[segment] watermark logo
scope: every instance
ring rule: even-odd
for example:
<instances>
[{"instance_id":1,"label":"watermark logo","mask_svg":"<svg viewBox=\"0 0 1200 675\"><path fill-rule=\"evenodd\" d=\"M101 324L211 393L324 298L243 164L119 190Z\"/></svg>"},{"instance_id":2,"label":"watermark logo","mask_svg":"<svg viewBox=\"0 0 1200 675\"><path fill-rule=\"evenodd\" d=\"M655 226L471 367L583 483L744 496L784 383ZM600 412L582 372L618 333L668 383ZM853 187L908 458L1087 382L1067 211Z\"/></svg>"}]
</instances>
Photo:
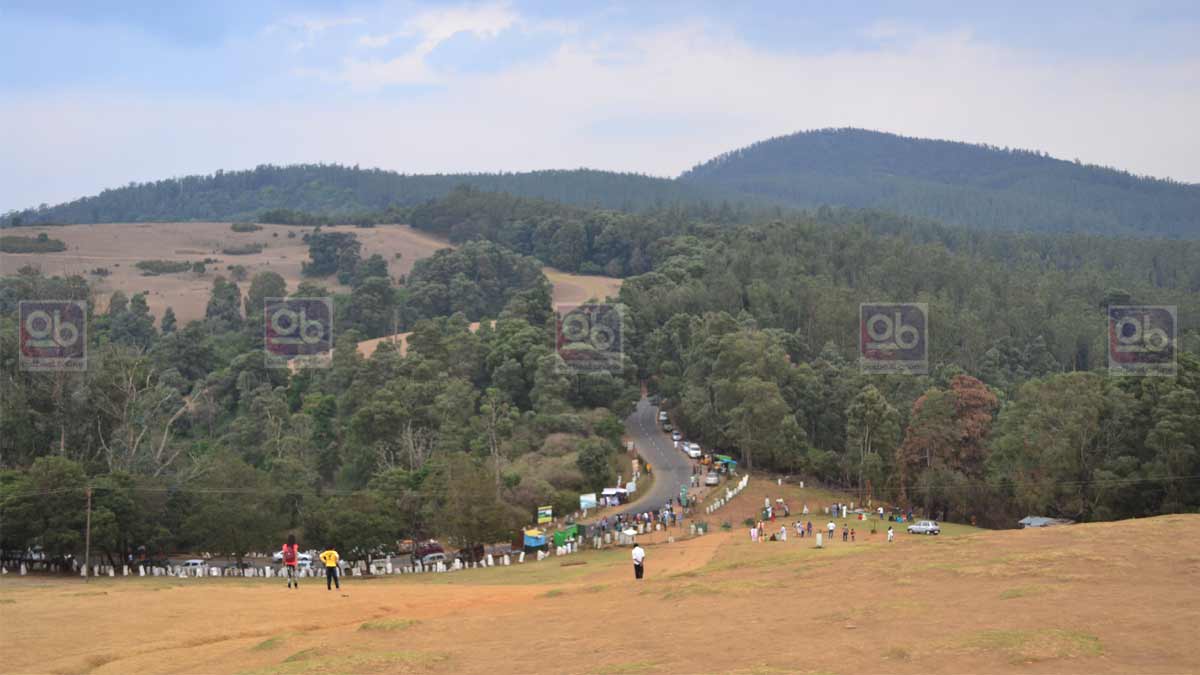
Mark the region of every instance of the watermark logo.
<instances>
[{"instance_id":1,"label":"watermark logo","mask_svg":"<svg viewBox=\"0 0 1200 675\"><path fill-rule=\"evenodd\" d=\"M868 374L927 374L929 370L928 361L928 348L929 338L927 305L923 303L862 303L860 307L859 354L861 371Z\"/></svg>"},{"instance_id":2,"label":"watermark logo","mask_svg":"<svg viewBox=\"0 0 1200 675\"><path fill-rule=\"evenodd\" d=\"M328 367L332 360L333 318L333 303L331 297L315 298L266 298L264 305L264 343L268 365L276 367Z\"/></svg>"},{"instance_id":3,"label":"watermark logo","mask_svg":"<svg viewBox=\"0 0 1200 675\"><path fill-rule=\"evenodd\" d=\"M60 301L19 301L19 332L20 366L22 370L37 371L86 371L86 354L87 346L86 323L86 302L76 300Z\"/></svg>"},{"instance_id":4,"label":"watermark logo","mask_svg":"<svg viewBox=\"0 0 1200 675\"><path fill-rule=\"evenodd\" d=\"M567 372L572 374L589 373L621 373L623 368L623 317L617 305L602 303L557 306L556 350Z\"/></svg>"},{"instance_id":5,"label":"watermark logo","mask_svg":"<svg viewBox=\"0 0 1200 675\"><path fill-rule=\"evenodd\" d=\"M1176 374L1177 330L1177 314L1175 306L1127 305L1113 305L1108 307L1108 343L1109 373L1115 375L1160 376L1172 376Z\"/></svg>"}]
</instances>

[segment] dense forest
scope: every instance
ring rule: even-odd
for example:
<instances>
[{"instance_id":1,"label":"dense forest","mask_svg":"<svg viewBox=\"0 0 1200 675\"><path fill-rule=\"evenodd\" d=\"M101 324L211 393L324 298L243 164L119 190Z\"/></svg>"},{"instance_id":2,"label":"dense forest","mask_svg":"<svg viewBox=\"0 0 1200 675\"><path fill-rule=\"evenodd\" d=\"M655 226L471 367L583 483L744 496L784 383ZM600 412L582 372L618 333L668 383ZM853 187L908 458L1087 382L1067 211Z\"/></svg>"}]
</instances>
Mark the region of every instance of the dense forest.
<instances>
[{"instance_id":1,"label":"dense forest","mask_svg":"<svg viewBox=\"0 0 1200 675\"><path fill-rule=\"evenodd\" d=\"M696 203L711 199L712 190L638 174L583 170L488 174L409 175L383 170L320 164L281 166L266 165L243 171L222 171L206 176L191 176L132 184L56 206L47 205L3 215L0 225L175 221L254 220L284 224L318 225L333 222L379 222L388 209L400 216L404 209L442 196L461 185L584 206L628 210L655 208L674 203Z\"/></svg>"},{"instance_id":2,"label":"dense forest","mask_svg":"<svg viewBox=\"0 0 1200 675\"><path fill-rule=\"evenodd\" d=\"M238 554L264 547L286 529L362 556L399 538L437 534L460 546L504 539L542 503L573 511L578 493L609 484L615 475L622 424L645 380L691 438L741 457L743 466L778 471L924 509L926 513L1005 527L1029 513L1093 520L1200 509L1200 243L1069 234L1025 234L960 228L869 210L830 209L763 219L717 208L706 217L672 209L640 214L590 209L463 188L412 208L418 225L462 243L417 263L408 277L392 277L386 260L363 250L353 233L309 230L305 279L294 289L272 272L213 282L205 318L180 327L169 309L157 326L143 295L114 294L102 315L91 309L87 371L31 372L18 368L16 310L21 299L81 299L96 304L84 278L46 278L28 267L0 282L0 549L40 545L53 556L80 552L84 484L97 488L92 532L101 551L118 556L132 546ZM569 375L554 350L554 317L542 262L623 274L625 368L616 374ZM298 371L267 367L260 320L266 297L320 297L334 277L351 289L334 295L336 341L330 368ZM1106 373L1106 306L1128 302L1177 305L1182 346L1176 377L1120 378ZM858 304L867 301L919 301L929 305L931 344L928 376L864 375L856 364ZM365 360L353 344L395 330L412 330L405 356L387 343Z\"/></svg>"},{"instance_id":3,"label":"dense forest","mask_svg":"<svg viewBox=\"0 0 1200 675\"><path fill-rule=\"evenodd\" d=\"M873 209L972 228L1194 238L1200 236L1200 186L1132 175L1112 169L1056 159L1042 153L936 140L926 140L858 129L819 129L760 142L693 167L676 179L584 169L496 174L409 175L381 170L320 164L258 167L130 185L52 207L48 205L0 215L0 226L97 222L253 220L280 224L319 225L345 222L365 225L407 220L412 209L444 197L463 184L483 192L503 192L530 202L544 200L586 210L599 209L660 217L664 212L710 223L825 206ZM454 215L453 225L477 229L472 218L496 219L496 210L471 211L471 217L445 213L439 224L427 214L413 215L432 229L450 232L445 215ZM546 207L507 214L527 220L545 214ZM635 264L627 273L645 271Z\"/></svg>"},{"instance_id":4,"label":"dense forest","mask_svg":"<svg viewBox=\"0 0 1200 675\"><path fill-rule=\"evenodd\" d=\"M765 198L807 209L830 205L877 209L973 227L1195 238L1200 236L1200 186L1138 176L1117 170L1056 159L1039 152L907 137L859 129L824 129L770 139L719 156L684 173L679 181Z\"/></svg>"}]
</instances>

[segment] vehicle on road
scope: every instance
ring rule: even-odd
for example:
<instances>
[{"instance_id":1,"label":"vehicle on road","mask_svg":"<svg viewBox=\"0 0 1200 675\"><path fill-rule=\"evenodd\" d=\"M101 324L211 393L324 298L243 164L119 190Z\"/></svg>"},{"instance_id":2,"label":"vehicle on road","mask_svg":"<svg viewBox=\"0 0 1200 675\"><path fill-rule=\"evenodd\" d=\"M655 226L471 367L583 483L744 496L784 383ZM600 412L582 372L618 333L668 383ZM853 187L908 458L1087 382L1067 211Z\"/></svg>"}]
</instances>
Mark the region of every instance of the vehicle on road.
<instances>
[{"instance_id":1,"label":"vehicle on road","mask_svg":"<svg viewBox=\"0 0 1200 675\"><path fill-rule=\"evenodd\" d=\"M200 559L189 559L184 561L180 566L184 569L194 569L202 567L206 564L204 560Z\"/></svg>"},{"instance_id":2,"label":"vehicle on road","mask_svg":"<svg viewBox=\"0 0 1200 675\"><path fill-rule=\"evenodd\" d=\"M658 418L659 422L664 422L664 423L668 421L668 415L666 411L659 411Z\"/></svg>"},{"instance_id":3,"label":"vehicle on road","mask_svg":"<svg viewBox=\"0 0 1200 675\"><path fill-rule=\"evenodd\" d=\"M689 458L696 459L700 459L703 455L702 450L699 444L693 442L684 444L683 450Z\"/></svg>"},{"instance_id":4,"label":"vehicle on road","mask_svg":"<svg viewBox=\"0 0 1200 675\"><path fill-rule=\"evenodd\" d=\"M682 440L682 435L680 431L676 430L672 432L671 436L673 441L678 441Z\"/></svg>"},{"instance_id":5,"label":"vehicle on road","mask_svg":"<svg viewBox=\"0 0 1200 675\"><path fill-rule=\"evenodd\" d=\"M669 423L664 423L663 426L663 431L666 432L670 432L674 430L674 426Z\"/></svg>"},{"instance_id":6,"label":"vehicle on road","mask_svg":"<svg viewBox=\"0 0 1200 675\"><path fill-rule=\"evenodd\" d=\"M924 520L912 524L907 527L908 534L917 534L936 535L940 534L940 527L936 521Z\"/></svg>"},{"instance_id":7,"label":"vehicle on road","mask_svg":"<svg viewBox=\"0 0 1200 675\"><path fill-rule=\"evenodd\" d=\"M312 553L302 552L297 554L297 562L306 561L311 563L312 557ZM277 564L282 564L283 560L283 555L282 551L277 551L272 555L273 562Z\"/></svg>"},{"instance_id":8,"label":"vehicle on road","mask_svg":"<svg viewBox=\"0 0 1200 675\"><path fill-rule=\"evenodd\" d=\"M706 474L704 482L706 486L716 486L720 484L721 479L719 473L711 471Z\"/></svg>"},{"instance_id":9,"label":"vehicle on road","mask_svg":"<svg viewBox=\"0 0 1200 675\"><path fill-rule=\"evenodd\" d=\"M431 565L440 562L446 562L447 558L445 554L440 552L432 553L426 555L421 558L421 564L426 565Z\"/></svg>"}]
</instances>

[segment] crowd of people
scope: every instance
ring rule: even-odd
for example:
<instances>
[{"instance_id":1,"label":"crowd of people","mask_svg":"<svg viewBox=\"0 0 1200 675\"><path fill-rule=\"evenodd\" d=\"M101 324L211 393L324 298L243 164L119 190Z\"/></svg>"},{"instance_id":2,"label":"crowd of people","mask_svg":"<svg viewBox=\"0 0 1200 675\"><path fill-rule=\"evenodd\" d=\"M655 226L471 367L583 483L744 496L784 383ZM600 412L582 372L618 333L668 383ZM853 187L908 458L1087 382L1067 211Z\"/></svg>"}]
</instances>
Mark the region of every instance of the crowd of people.
<instances>
[{"instance_id":1,"label":"crowd of people","mask_svg":"<svg viewBox=\"0 0 1200 675\"><path fill-rule=\"evenodd\" d=\"M764 501L761 518L749 527L749 535L752 542L787 541L789 533L787 525L783 524L776 529L775 523L778 516L788 517L791 512L784 500L776 499L774 504L768 496ZM824 509L825 513L833 516L826 525L826 542L833 542L837 535L838 527L835 521L839 517L843 519L853 516L860 518L859 522L868 519L866 511L860 510L851 515L849 504L835 503ZM813 523L811 519L794 520L792 524L796 539L813 538ZM902 523L905 515L885 516L885 509L880 505L874 512L877 516L877 520L872 519L870 532L873 536L877 532L876 523L884 520L890 523L893 519ZM841 540L847 543L855 543L859 534L859 530L843 520L841 527ZM894 528L889 524L886 531L888 543L894 542ZM811 512L807 503L803 505L802 515L807 516ZM911 510L907 516L910 521L912 517Z\"/></svg>"}]
</instances>

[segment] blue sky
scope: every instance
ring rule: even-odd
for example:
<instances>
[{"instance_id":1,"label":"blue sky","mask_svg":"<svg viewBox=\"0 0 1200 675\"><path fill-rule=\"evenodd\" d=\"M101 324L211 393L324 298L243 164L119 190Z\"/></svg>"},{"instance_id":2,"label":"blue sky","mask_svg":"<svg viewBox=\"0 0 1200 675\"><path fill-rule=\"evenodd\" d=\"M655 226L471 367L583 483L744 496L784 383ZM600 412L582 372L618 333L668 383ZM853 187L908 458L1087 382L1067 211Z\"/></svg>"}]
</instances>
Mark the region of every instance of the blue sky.
<instances>
[{"instance_id":1,"label":"blue sky","mask_svg":"<svg viewBox=\"0 0 1200 675\"><path fill-rule=\"evenodd\" d=\"M816 127L859 126L914 135L1041 149L1054 155L1198 183L1200 175L1200 2L970 3L952 2L648 2L599 4L548 2L441 3L320 1L244 3L229 0L102 3L0 0L0 211L66 200L130 182L273 163L326 161L382 167L411 173L589 167L671 175L720 152L770 136Z\"/></svg>"}]
</instances>

